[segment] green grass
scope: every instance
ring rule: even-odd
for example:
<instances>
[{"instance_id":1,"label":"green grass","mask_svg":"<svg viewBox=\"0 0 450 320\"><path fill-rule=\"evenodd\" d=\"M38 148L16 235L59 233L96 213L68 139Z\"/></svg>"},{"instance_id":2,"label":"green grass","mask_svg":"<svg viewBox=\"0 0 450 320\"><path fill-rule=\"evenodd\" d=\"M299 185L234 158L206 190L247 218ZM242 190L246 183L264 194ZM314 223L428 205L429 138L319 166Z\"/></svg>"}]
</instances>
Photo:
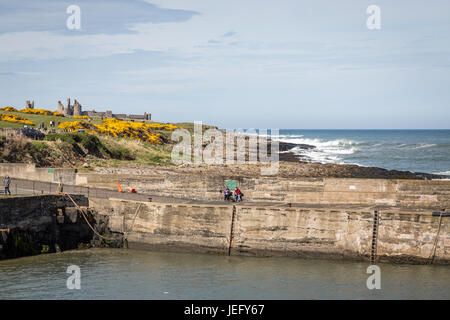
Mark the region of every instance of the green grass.
<instances>
[{"instance_id":1,"label":"green grass","mask_svg":"<svg viewBox=\"0 0 450 320\"><path fill-rule=\"evenodd\" d=\"M76 121L80 121L80 119L77 119L71 116L60 117L56 116L40 115L29 114L17 112L11 112L0 110L0 114L13 114L24 118L33 122L36 128L40 126L41 122L44 122L46 127L50 129L50 121L54 121L55 123L62 122ZM0 128L22 128L24 124L17 123L13 123L4 121L0 121ZM101 118L93 118L91 123L97 124L101 124Z\"/></svg>"},{"instance_id":2,"label":"green grass","mask_svg":"<svg viewBox=\"0 0 450 320\"><path fill-rule=\"evenodd\" d=\"M173 123L173 125L175 125L181 128L188 130L191 134L191 136L194 132L194 123L188 123L182 122L184 123ZM213 126L202 124L202 133L203 133L208 129L212 128L216 128L217 127Z\"/></svg>"},{"instance_id":3,"label":"green grass","mask_svg":"<svg viewBox=\"0 0 450 320\"><path fill-rule=\"evenodd\" d=\"M43 167L52 160L68 161L72 162L71 155L80 156L90 156L81 162L87 162L92 165L105 166L118 166L122 164L161 165L174 165L171 160L171 153L173 145L178 142L171 141L172 131L162 130L154 130L162 135L163 144L157 145L124 138L117 138L93 135L85 133L53 133L47 134L44 142L33 141L23 150L27 157L37 158L33 153L37 154ZM30 114L0 110L0 114L15 114L33 122L37 128L44 121L46 128L50 128L50 121L58 122L81 121L71 116L59 117L55 116L39 115ZM187 130L193 135L194 131L194 123L174 123L172 124ZM22 128L23 124L0 121L0 128ZM93 118L91 123L96 124L102 124L101 118ZM214 128L213 126L203 125L202 132L210 128ZM81 160L73 159L78 166ZM89 167L82 170L91 170ZM0 141L1 148L2 141Z\"/></svg>"},{"instance_id":4,"label":"green grass","mask_svg":"<svg viewBox=\"0 0 450 320\"><path fill-rule=\"evenodd\" d=\"M49 145L44 142L36 141L31 141L31 143L35 148L36 146L36 149L41 151L45 151L49 149Z\"/></svg>"},{"instance_id":5,"label":"green grass","mask_svg":"<svg viewBox=\"0 0 450 320\"><path fill-rule=\"evenodd\" d=\"M82 155L91 155L100 158L108 158L126 160L134 160L132 153L125 147L118 145L114 145L106 143L98 137L94 135L85 133L78 132L76 133L50 133L45 138L46 141L57 141L72 147L76 153Z\"/></svg>"},{"instance_id":6,"label":"green grass","mask_svg":"<svg viewBox=\"0 0 450 320\"><path fill-rule=\"evenodd\" d=\"M6 128L22 128L23 126L23 124L13 123L5 121L0 121L0 127L1 129Z\"/></svg>"},{"instance_id":7,"label":"green grass","mask_svg":"<svg viewBox=\"0 0 450 320\"><path fill-rule=\"evenodd\" d=\"M129 139L100 136L84 133L52 133L47 135L45 140L49 142L39 142L44 144L49 143L55 143L53 154L55 157L58 151L71 150L77 154L85 157L83 161L95 166L118 166L126 164L158 165L174 165L171 161L171 155L172 145L156 145ZM83 168L87 171L91 170L88 168ZM36 145L38 147L39 141Z\"/></svg>"}]
</instances>

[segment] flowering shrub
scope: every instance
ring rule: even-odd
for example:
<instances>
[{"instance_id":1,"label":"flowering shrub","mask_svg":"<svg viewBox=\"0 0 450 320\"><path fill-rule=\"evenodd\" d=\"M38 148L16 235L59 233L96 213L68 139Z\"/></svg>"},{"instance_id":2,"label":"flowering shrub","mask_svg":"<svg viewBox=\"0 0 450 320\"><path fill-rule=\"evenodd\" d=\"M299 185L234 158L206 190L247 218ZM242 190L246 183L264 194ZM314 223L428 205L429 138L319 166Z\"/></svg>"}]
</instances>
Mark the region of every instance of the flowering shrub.
<instances>
[{"instance_id":1,"label":"flowering shrub","mask_svg":"<svg viewBox=\"0 0 450 320\"><path fill-rule=\"evenodd\" d=\"M18 110L13 107L9 106L1 108L0 109L0 110L14 112L18 112Z\"/></svg>"},{"instance_id":2,"label":"flowering shrub","mask_svg":"<svg viewBox=\"0 0 450 320\"><path fill-rule=\"evenodd\" d=\"M64 117L64 115L60 113L48 110L42 109L30 109L26 108L28 109L24 109L17 111L19 112L29 114L45 115L56 116Z\"/></svg>"},{"instance_id":3,"label":"flowering shrub","mask_svg":"<svg viewBox=\"0 0 450 320\"><path fill-rule=\"evenodd\" d=\"M162 144L161 135L153 131L158 130L167 130L171 131L177 129L178 127L171 124L147 123L140 122L124 121L112 118L107 119L104 119L101 125L96 125L82 121L64 122L59 125L58 128L74 132L83 129L88 133L97 134L115 137L120 137L158 144Z\"/></svg>"},{"instance_id":4,"label":"flowering shrub","mask_svg":"<svg viewBox=\"0 0 450 320\"><path fill-rule=\"evenodd\" d=\"M9 122L25 124L34 126L34 123L22 117L16 115L12 115L0 114L0 120Z\"/></svg>"},{"instance_id":5,"label":"flowering shrub","mask_svg":"<svg viewBox=\"0 0 450 320\"><path fill-rule=\"evenodd\" d=\"M58 128L68 131L72 131L73 132L77 131L81 129L88 130L92 130L94 127L94 125L88 123L83 121L73 121L71 122L63 122L58 125Z\"/></svg>"},{"instance_id":6,"label":"flowering shrub","mask_svg":"<svg viewBox=\"0 0 450 320\"><path fill-rule=\"evenodd\" d=\"M85 115L83 116L74 116L74 118L79 119L83 119L90 120L91 118L89 116Z\"/></svg>"}]
</instances>

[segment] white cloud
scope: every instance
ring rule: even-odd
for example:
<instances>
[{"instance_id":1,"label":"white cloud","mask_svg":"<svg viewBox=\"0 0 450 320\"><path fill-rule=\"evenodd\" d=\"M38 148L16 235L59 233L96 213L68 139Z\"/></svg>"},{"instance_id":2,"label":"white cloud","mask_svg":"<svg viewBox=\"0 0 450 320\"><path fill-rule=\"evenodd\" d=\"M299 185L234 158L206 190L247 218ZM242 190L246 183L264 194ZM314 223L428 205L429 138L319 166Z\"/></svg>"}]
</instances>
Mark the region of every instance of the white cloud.
<instances>
[{"instance_id":1,"label":"white cloud","mask_svg":"<svg viewBox=\"0 0 450 320\"><path fill-rule=\"evenodd\" d=\"M22 66L22 59L31 59L26 64L34 71L54 72L51 80L43 78L42 85L52 81L53 92L46 89L53 102L55 94L84 94L96 105L104 104L116 109L127 108L132 104L147 108L152 102L169 119L174 110L181 115L184 107L186 116L193 116L189 107L198 105L199 115L218 112L230 105L238 107L246 106L248 114L258 113L262 108L284 121L290 113L292 120L299 114L297 108L303 107L304 112L318 113L317 118L322 122L322 110L345 105L346 110L367 111L360 106L368 100L374 107L377 96L386 111L405 100L419 104L435 97L435 101L443 101L444 90L432 89L447 85L450 62L450 37L446 3L439 1L428 4L401 0L395 3L380 0L383 18L380 32L369 31L366 27L366 6L371 3L365 0L315 1L285 0L281 1L231 0L158 0L157 5L164 8L190 10L200 13L185 21L166 23L141 23L130 26L132 33L98 34L39 32L21 32L0 34L0 61L5 65ZM54 79L59 67L68 62L74 74L69 83L59 84ZM413 82L429 78L427 91ZM36 81L29 81L29 91L37 87ZM16 96L24 94L21 86ZM410 5L415 10L403 10ZM63 62L53 60L66 58Z\"/></svg>"}]
</instances>

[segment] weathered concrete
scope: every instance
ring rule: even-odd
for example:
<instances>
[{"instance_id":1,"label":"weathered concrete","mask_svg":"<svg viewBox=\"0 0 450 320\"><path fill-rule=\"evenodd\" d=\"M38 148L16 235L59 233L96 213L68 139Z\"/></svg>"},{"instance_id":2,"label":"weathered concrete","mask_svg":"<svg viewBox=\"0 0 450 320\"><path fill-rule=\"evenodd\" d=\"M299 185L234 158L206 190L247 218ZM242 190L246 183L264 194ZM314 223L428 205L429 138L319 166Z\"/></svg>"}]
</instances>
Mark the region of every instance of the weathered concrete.
<instances>
[{"instance_id":1,"label":"weathered concrete","mask_svg":"<svg viewBox=\"0 0 450 320\"><path fill-rule=\"evenodd\" d=\"M76 184L77 171L76 169L66 168L36 168L35 164L17 163L0 163L0 176L5 176L7 175L13 178L32 180L46 182L53 182L57 183L61 182L65 184L74 185Z\"/></svg>"},{"instance_id":2,"label":"weathered concrete","mask_svg":"<svg viewBox=\"0 0 450 320\"><path fill-rule=\"evenodd\" d=\"M86 192L90 195L90 206L96 213L108 216L108 226L115 233L125 233L131 247L138 245L153 249L172 250L184 250L222 254L257 255L274 255L360 259L369 259L371 248L374 209L380 211L380 220L377 244L377 257L382 260L406 262L428 262L435 249L434 262L447 264L450 260L449 217L443 217L435 248L439 219L432 212L450 207L450 181L440 180L322 178L292 178L280 176L255 177L225 176L218 174L185 174L167 169L167 174L121 174L75 173L75 182L69 172L66 178L78 186L83 185L116 189L115 181L119 181L123 187L130 185L140 192L124 199L105 199L91 189ZM223 201L221 189L225 179L237 179L245 196L244 203L237 205L233 215L233 205ZM56 173L43 172L33 167L37 178L55 180ZM24 165L23 172L16 168L10 168L15 174L30 177L24 173L29 168ZM147 202L149 197L158 202Z\"/></svg>"},{"instance_id":3,"label":"weathered concrete","mask_svg":"<svg viewBox=\"0 0 450 320\"><path fill-rule=\"evenodd\" d=\"M156 175L117 175L81 173L77 175L77 181L85 185L111 189L115 189L117 180L124 186L130 185L141 193L151 194L155 196L169 196L185 199L191 199L207 201L214 201L221 200L223 196L221 190L226 179L233 179L239 181L240 187L245 196L245 201L260 202L271 202L323 204L336 204L372 206L376 205L408 207L413 208L450 208L450 181L444 180L363 179L343 178L300 178L294 179L278 177L268 177L248 178L244 177L182 174Z\"/></svg>"},{"instance_id":4,"label":"weathered concrete","mask_svg":"<svg viewBox=\"0 0 450 320\"><path fill-rule=\"evenodd\" d=\"M130 201L118 199L91 199L90 206L95 211L109 216L109 228L115 232L126 232L130 247L144 247L153 250L164 250L205 252L221 254L271 256L273 255L368 260L371 252L373 217L374 207L368 207L348 210L325 207L319 208L298 208L237 205L233 216L233 205L175 204ZM438 226L439 217L432 217L432 211L389 208L384 208L380 213L379 231L377 257L381 260L400 262L427 263L432 253ZM450 263L450 218L443 218L434 259L434 263Z\"/></svg>"},{"instance_id":5,"label":"weathered concrete","mask_svg":"<svg viewBox=\"0 0 450 320\"><path fill-rule=\"evenodd\" d=\"M231 219L232 212L229 206L175 204L126 201L111 198L109 200L90 198L90 208L100 214L109 216L109 229L114 232L126 233L130 246L141 246L150 245L154 249L182 251L217 253L223 254L228 252L228 247L230 231L230 227L228 223Z\"/></svg>"},{"instance_id":6,"label":"weathered concrete","mask_svg":"<svg viewBox=\"0 0 450 320\"><path fill-rule=\"evenodd\" d=\"M128 174L79 173L74 169L57 168L53 169L43 168L35 168L34 164L6 164L0 164L0 176L8 175L14 178L49 182L95 188L102 188L112 190L117 190L117 180L124 187L130 186L142 194L148 194L153 196L206 201L220 201L222 197L222 190L225 180L232 179L239 181L240 188L245 196L245 201L256 202L276 202L310 204L337 204L371 206L376 205L434 209L450 207L450 180L379 179L337 178L321 178L270 176L225 176L219 173L215 174L186 173L164 169L158 174L144 174L135 172Z\"/></svg>"}]
</instances>

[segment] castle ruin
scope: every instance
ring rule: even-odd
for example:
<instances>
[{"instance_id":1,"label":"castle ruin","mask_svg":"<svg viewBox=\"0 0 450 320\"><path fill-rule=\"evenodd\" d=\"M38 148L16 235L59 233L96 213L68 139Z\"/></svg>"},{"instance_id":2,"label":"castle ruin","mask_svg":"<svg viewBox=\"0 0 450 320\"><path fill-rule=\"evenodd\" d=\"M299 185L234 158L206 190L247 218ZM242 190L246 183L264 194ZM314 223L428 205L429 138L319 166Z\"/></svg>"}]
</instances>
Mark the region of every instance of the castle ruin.
<instances>
[{"instance_id":1,"label":"castle ruin","mask_svg":"<svg viewBox=\"0 0 450 320\"><path fill-rule=\"evenodd\" d=\"M70 102L70 98L68 98L67 101L67 107L64 107L60 100L59 102L58 100L58 112L61 113L66 116L81 116L82 114L82 107L76 99L74 101L74 105L71 105Z\"/></svg>"},{"instance_id":2,"label":"castle ruin","mask_svg":"<svg viewBox=\"0 0 450 320\"><path fill-rule=\"evenodd\" d=\"M34 109L34 99L31 103L30 100L27 100L26 103L26 109Z\"/></svg>"},{"instance_id":3,"label":"castle ruin","mask_svg":"<svg viewBox=\"0 0 450 320\"><path fill-rule=\"evenodd\" d=\"M143 115L121 114L113 114L111 110L108 110L104 112L99 112L92 110L83 111L80 103L75 99L73 105L70 104L70 98L68 98L66 107L65 108L61 102L62 101L58 101L58 112L66 116L87 116L91 117L112 118L116 118L122 120L130 120L147 121L151 120L151 113L146 113L145 111ZM34 101L33 106L34 108Z\"/></svg>"}]
</instances>

